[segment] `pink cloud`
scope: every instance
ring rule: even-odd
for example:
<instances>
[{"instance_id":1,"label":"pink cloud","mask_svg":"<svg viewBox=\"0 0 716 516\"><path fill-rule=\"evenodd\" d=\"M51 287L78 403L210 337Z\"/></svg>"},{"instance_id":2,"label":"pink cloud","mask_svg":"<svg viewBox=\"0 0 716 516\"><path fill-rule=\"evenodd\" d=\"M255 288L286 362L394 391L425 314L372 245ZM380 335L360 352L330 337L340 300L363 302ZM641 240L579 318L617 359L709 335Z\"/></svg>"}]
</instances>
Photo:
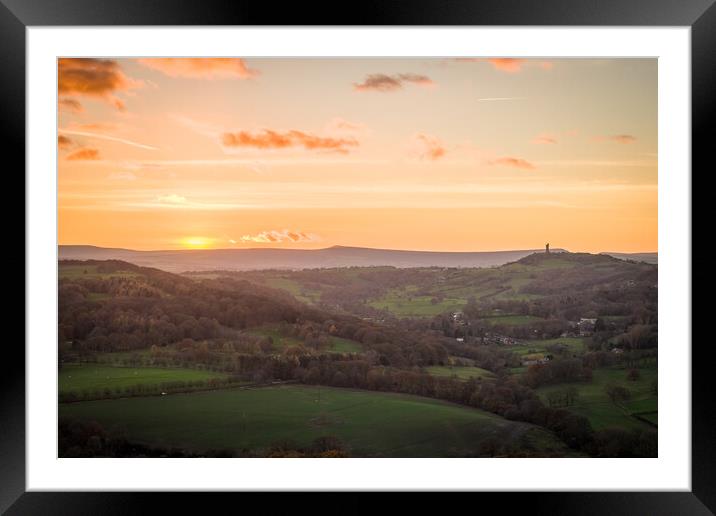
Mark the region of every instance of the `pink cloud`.
<instances>
[{"instance_id":1,"label":"pink cloud","mask_svg":"<svg viewBox=\"0 0 716 516\"><path fill-rule=\"evenodd\" d=\"M532 143L539 144L556 144L557 140L554 136L546 134L542 134L535 137L532 141Z\"/></svg>"},{"instance_id":2,"label":"pink cloud","mask_svg":"<svg viewBox=\"0 0 716 516\"><path fill-rule=\"evenodd\" d=\"M635 136L627 134L617 134L619 135L602 136L598 136L594 138L595 141L599 141L603 142L605 141L612 142L620 144L629 144L634 143L637 139Z\"/></svg>"},{"instance_id":3,"label":"pink cloud","mask_svg":"<svg viewBox=\"0 0 716 516\"><path fill-rule=\"evenodd\" d=\"M526 160L520 158L510 157L503 157L496 159L489 162L490 165L496 165L505 166L523 169L528 170L533 170L537 168L534 165Z\"/></svg>"},{"instance_id":4,"label":"pink cloud","mask_svg":"<svg viewBox=\"0 0 716 516\"><path fill-rule=\"evenodd\" d=\"M245 61L240 58L143 58L136 61L142 65L161 72L167 76L200 79L248 79L257 76L259 72L248 67Z\"/></svg>"},{"instance_id":5,"label":"pink cloud","mask_svg":"<svg viewBox=\"0 0 716 516\"><path fill-rule=\"evenodd\" d=\"M527 58L517 58L501 57L499 58L456 58L455 60L459 62L480 62L485 61L492 65L494 69L500 71L508 73L518 73L525 67L533 66L534 67L538 67L544 70L550 70L554 67L554 63L549 61L543 61Z\"/></svg>"},{"instance_id":6,"label":"pink cloud","mask_svg":"<svg viewBox=\"0 0 716 516\"><path fill-rule=\"evenodd\" d=\"M285 132L280 132L266 129L258 133L251 133L247 131L227 132L222 135L222 144L227 147L244 147L260 149L280 149L302 147L308 150L325 150L343 153L348 153L348 147L354 147L359 145L358 141L353 138L343 138L321 137L300 131L292 130Z\"/></svg>"},{"instance_id":7,"label":"pink cloud","mask_svg":"<svg viewBox=\"0 0 716 516\"><path fill-rule=\"evenodd\" d=\"M64 159L71 161L81 161L96 160L100 159L99 152L97 149L88 147L83 147L67 155Z\"/></svg>"},{"instance_id":8,"label":"pink cloud","mask_svg":"<svg viewBox=\"0 0 716 516\"><path fill-rule=\"evenodd\" d=\"M79 58L59 58L58 63L58 94L73 97L88 97L103 100L110 103L119 110L124 110L124 102L114 95L118 92L122 92L142 86L142 82L130 78L126 76L117 62L109 59ZM76 99L62 98L59 106L77 111L81 110L81 106Z\"/></svg>"},{"instance_id":9,"label":"pink cloud","mask_svg":"<svg viewBox=\"0 0 716 516\"><path fill-rule=\"evenodd\" d=\"M74 145L74 142L69 138L63 135L59 135L58 138L58 148L61 150L66 150L70 148Z\"/></svg>"},{"instance_id":10,"label":"pink cloud","mask_svg":"<svg viewBox=\"0 0 716 516\"><path fill-rule=\"evenodd\" d=\"M363 92L366 91L391 92L403 89L405 84L407 83L425 87L433 87L435 84L428 76L409 73L396 74L398 75L375 74L371 74L367 76L363 83L354 83L354 90Z\"/></svg>"},{"instance_id":11,"label":"pink cloud","mask_svg":"<svg viewBox=\"0 0 716 516\"><path fill-rule=\"evenodd\" d=\"M417 152L420 158L420 159L437 160L445 156L447 151L441 141L436 137L424 134L417 134L415 137L415 142L417 146Z\"/></svg>"},{"instance_id":12,"label":"pink cloud","mask_svg":"<svg viewBox=\"0 0 716 516\"><path fill-rule=\"evenodd\" d=\"M522 66L525 61L524 59L516 58L490 58L486 60L497 70L510 73L515 73L521 71Z\"/></svg>"},{"instance_id":13,"label":"pink cloud","mask_svg":"<svg viewBox=\"0 0 716 516\"><path fill-rule=\"evenodd\" d=\"M311 234L300 231L292 231L286 229L282 230L277 230L263 231L254 235L243 235L239 240L245 243L280 243L284 242L291 243L312 242L320 240L316 235Z\"/></svg>"}]
</instances>

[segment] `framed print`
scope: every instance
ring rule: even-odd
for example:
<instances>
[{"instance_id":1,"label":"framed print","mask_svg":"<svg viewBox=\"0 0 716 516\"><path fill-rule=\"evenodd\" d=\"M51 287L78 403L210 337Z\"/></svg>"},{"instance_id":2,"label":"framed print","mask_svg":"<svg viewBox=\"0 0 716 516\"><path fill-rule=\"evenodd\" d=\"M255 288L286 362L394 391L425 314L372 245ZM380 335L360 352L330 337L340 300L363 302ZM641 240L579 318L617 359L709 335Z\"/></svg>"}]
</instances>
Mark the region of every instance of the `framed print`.
<instances>
[{"instance_id":1,"label":"framed print","mask_svg":"<svg viewBox=\"0 0 716 516\"><path fill-rule=\"evenodd\" d=\"M692 344L692 169L704 160L707 122L713 112L714 70L711 55L716 12L709 1L605 4L546 2L538 14L517 3L369 4L354 20L311 17L311 11L272 13L200 3L104 4L3 1L3 107L10 133L8 149L26 165L26 348L12 348L3 380L2 508L10 514L142 510L147 498L136 491L465 491L551 512L709 514L713 509L713 411L707 397L708 347Z\"/></svg>"}]
</instances>

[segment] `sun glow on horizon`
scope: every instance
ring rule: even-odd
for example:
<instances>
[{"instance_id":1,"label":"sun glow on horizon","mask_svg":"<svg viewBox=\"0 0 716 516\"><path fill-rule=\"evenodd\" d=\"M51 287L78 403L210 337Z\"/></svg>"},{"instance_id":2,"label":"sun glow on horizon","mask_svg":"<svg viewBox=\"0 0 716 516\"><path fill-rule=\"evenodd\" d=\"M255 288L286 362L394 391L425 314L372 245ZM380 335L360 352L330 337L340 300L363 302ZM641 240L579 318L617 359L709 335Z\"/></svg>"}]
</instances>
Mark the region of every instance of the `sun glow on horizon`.
<instances>
[{"instance_id":1,"label":"sun glow on horizon","mask_svg":"<svg viewBox=\"0 0 716 516\"><path fill-rule=\"evenodd\" d=\"M182 247L190 249L207 249L211 248L214 242L211 238L193 236L195 237L186 237L181 239L180 243Z\"/></svg>"}]
</instances>

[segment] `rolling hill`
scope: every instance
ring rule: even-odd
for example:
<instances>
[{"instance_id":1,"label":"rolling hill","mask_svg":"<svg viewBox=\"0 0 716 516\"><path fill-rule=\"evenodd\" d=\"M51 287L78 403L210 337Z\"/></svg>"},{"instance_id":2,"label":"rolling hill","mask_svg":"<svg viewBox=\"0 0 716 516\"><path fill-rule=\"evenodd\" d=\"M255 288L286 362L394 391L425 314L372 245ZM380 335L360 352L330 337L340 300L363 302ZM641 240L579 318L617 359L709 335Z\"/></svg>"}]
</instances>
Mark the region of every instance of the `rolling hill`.
<instances>
[{"instance_id":1,"label":"rolling hill","mask_svg":"<svg viewBox=\"0 0 716 516\"><path fill-rule=\"evenodd\" d=\"M153 267L172 272L181 272L203 270L311 269L318 268L385 266L404 268L437 266L442 267L493 267L518 260L540 250L518 250L483 252L443 252L373 249L369 248L335 246L330 248L311 250L277 249L256 249L167 250L144 251L116 248L106 248L83 245L60 245L58 251L60 260L122 260L142 266ZM641 255L630 255L621 253L618 258L645 261ZM556 249L552 252L559 252L564 250Z\"/></svg>"}]
</instances>

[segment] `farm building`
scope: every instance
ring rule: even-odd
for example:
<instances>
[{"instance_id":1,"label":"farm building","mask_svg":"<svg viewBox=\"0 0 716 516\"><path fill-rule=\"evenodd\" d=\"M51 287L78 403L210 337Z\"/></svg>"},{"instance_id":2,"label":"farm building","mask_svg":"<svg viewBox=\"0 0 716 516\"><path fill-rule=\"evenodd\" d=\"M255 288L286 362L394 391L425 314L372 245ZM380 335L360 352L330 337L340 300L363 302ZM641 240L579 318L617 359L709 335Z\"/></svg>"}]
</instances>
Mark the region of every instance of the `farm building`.
<instances>
[{"instance_id":1,"label":"farm building","mask_svg":"<svg viewBox=\"0 0 716 516\"><path fill-rule=\"evenodd\" d=\"M527 360L522 361L521 365L524 366L528 366L547 363L550 359L547 357L537 359Z\"/></svg>"},{"instance_id":2,"label":"farm building","mask_svg":"<svg viewBox=\"0 0 716 516\"><path fill-rule=\"evenodd\" d=\"M580 336L589 336L594 332L596 324L597 319L593 318L581 318L579 322L577 323L577 327L579 331Z\"/></svg>"},{"instance_id":3,"label":"farm building","mask_svg":"<svg viewBox=\"0 0 716 516\"><path fill-rule=\"evenodd\" d=\"M511 337L499 334L485 333L485 343L492 344L502 345L507 346L512 346L520 344L517 340Z\"/></svg>"},{"instance_id":4,"label":"farm building","mask_svg":"<svg viewBox=\"0 0 716 516\"><path fill-rule=\"evenodd\" d=\"M459 326L463 326L467 324L467 322L465 319L464 313L460 311L456 312L451 313L451 316L453 323Z\"/></svg>"}]
</instances>

